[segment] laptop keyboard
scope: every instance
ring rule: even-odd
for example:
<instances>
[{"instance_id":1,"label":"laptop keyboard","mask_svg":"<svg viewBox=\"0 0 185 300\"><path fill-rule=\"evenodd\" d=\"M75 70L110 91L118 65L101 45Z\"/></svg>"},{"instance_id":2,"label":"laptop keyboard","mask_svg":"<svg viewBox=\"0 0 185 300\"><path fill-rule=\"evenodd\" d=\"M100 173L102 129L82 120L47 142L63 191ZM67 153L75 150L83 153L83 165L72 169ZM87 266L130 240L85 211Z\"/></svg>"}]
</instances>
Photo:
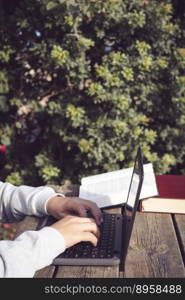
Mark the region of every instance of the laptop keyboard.
<instances>
[{"instance_id":1,"label":"laptop keyboard","mask_svg":"<svg viewBox=\"0 0 185 300\"><path fill-rule=\"evenodd\" d=\"M64 252L57 257L64 258L109 258L113 257L114 251L114 239L116 214L112 214L104 213L103 216L103 221L101 225L100 226L100 237L97 246L95 247L89 242L82 242L75 245L69 248Z\"/></svg>"}]
</instances>

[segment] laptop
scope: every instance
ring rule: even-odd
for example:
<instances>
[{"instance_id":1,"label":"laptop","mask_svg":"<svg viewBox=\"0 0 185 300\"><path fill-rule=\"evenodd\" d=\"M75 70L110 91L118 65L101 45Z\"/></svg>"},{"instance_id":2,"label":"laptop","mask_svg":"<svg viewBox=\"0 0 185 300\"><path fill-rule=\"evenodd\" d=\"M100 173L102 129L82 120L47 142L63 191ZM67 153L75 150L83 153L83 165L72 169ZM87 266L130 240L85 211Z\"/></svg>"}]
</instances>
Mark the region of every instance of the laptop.
<instances>
[{"instance_id":1,"label":"laptop","mask_svg":"<svg viewBox=\"0 0 185 300\"><path fill-rule=\"evenodd\" d=\"M100 265L108 266L109 265L116 265L120 264L124 269L124 261L125 261L130 239L134 222L135 216L138 206L139 202L139 198L144 176L143 167L142 154L139 146L136 156L132 174L127 197L127 201L122 206L122 214L115 214L103 212L103 221L100 227L100 237L97 246L95 247L89 242L81 242L67 249L61 254L54 259L53 264L56 265ZM39 225L38 230L45 226L49 226L57 220L51 216L47 216Z\"/></svg>"}]
</instances>

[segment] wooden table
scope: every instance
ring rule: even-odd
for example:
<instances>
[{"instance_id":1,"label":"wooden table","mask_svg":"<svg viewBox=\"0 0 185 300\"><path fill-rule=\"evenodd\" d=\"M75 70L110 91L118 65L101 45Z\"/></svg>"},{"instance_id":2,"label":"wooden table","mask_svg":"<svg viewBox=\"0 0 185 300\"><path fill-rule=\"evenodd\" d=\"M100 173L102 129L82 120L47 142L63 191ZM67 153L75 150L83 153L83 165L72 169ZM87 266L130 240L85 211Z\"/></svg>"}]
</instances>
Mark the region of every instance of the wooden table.
<instances>
[{"instance_id":1,"label":"wooden table","mask_svg":"<svg viewBox=\"0 0 185 300\"><path fill-rule=\"evenodd\" d=\"M174 277L185 278L185 215L177 215L154 213L143 213L137 212L129 247L125 265L125 271L119 271L119 266L58 266L54 266L52 265L36 272L35 277L40 278L40 277L50 278L54 277L59 278L118 278L116 277L125 278L176 278ZM34 230L37 226L40 218L32 217L26 217L23 221L19 223L17 234L19 234L27 230ZM54 188L59 192L63 193L67 196L78 196L79 188L76 184L71 186L55 186ZM120 212L119 208L114 210L110 212Z\"/></svg>"}]
</instances>

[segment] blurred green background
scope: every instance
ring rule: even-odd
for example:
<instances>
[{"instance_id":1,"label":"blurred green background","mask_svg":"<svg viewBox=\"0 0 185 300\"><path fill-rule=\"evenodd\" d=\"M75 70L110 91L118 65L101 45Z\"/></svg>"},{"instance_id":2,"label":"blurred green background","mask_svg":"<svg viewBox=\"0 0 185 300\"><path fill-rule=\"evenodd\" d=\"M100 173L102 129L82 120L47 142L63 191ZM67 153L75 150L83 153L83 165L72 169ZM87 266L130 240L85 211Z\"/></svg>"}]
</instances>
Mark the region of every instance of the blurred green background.
<instances>
[{"instance_id":1,"label":"blurred green background","mask_svg":"<svg viewBox=\"0 0 185 300\"><path fill-rule=\"evenodd\" d=\"M152 162L156 173L165 174L185 174L185 62L185 8L184 1L134 0L79 0L28 0L0 1L0 179L17 185L24 184L37 186L44 184L62 184L69 181L79 183L82 176L94 174L132 166L138 143L141 145L146 161Z\"/></svg>"}]
</instances>

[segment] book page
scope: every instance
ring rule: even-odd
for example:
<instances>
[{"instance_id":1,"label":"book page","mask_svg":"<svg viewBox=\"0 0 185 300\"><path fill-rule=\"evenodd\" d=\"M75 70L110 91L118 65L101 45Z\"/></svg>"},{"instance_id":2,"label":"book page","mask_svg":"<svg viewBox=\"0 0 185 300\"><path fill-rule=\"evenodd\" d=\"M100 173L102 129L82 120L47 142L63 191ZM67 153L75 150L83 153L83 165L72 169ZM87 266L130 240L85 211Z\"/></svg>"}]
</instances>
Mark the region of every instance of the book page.
<instances>
[{"instance_id":1,"label":"book page","mask_svg":"<svg viewBox=\"0 0 185 300\"><path fill-rule=\"evenodd\" d=\"M89 183L85 185L81 185L80 188L80 197L86 199L94 201L99 207L111 206L113 205L124 204L126 201L129 185L129 181L127 176L123 177L123 175L120 179L115 177L111 179L107 180L102 180L99 182L92 182L92 184Z\"/></svg>"},{"instance_id":2,"label":"book page","mask_svg":"<svg viewBox=\"0 0 185 300\"><path fill-rule=\"evenodd\" d=\"M141 211L145 212L154 212L171 213L175 213L184 214L185 212L185 199L181 199L165 198L150 198L148 199L142 200L141 205Z\"/></svg>"},{"instance_id":3,"label":"book page","mask_svg":"<svg viewBox=\"0 0 185 300\"><path fill-rule=\"evenodd\" d=\"M112 206L124 204L126 202L130 183L133 170L133 167L125 169L104 173L83 178L82 178L81 182L80 191L79 197L93 201L101 208L102 207ZM151 163L144 165L144 179L140 199L142 199L158 195L157 186L156 187L155 176L153 171L153 167Z\"/></svg>"},{"instance_id":4,"label":"book page","mask_svg":"<svg viewBox=\"0 0 185 300\"><path fill-rule=\"evenodd\" d=\"M124 176L128 177L131 176L133 168L128 168L126 169L118 170L105 173L103 173L95 175L82 178L81 183L84 186L89 184L102 182L106 181L110 181L118 178L122 178Z\"/></svg>"},{"instance_id":5,"label":"book page","mask_svg":"<svg viewBox=\"0 0 185 300\"><path fill-rule=\"evenodd\" d=\"M150 163L146 164L145 163L143 167L144 169L144 177L143 184L140 195L140 199L143 199L158 195L158 191L156 183L156 180L153 168L153 165Z\"/></svg>"}]
</instances>

